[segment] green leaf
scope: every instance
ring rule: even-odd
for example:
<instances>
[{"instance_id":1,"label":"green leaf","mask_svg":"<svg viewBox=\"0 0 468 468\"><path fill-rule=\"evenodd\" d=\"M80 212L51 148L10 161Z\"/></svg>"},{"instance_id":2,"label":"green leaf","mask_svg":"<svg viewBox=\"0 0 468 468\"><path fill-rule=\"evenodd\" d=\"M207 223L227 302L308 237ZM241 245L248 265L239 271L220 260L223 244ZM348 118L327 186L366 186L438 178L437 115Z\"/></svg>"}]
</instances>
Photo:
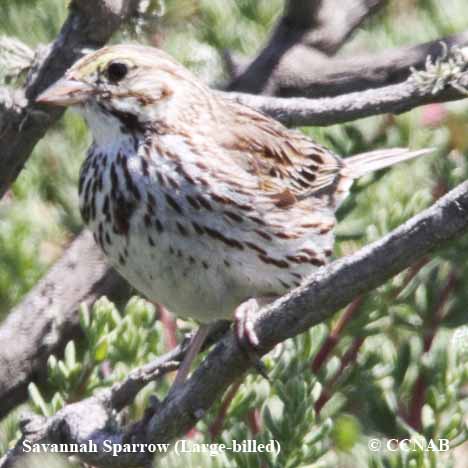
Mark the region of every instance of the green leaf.
<instances>
[{"instance_id":1,"label":"green leaf","mask_svg":"<svg viewBox=\"0 0 468 468\"><path fill-rule=\"evenodd\" d=\"M28 386L28 390L29 396L37 410L45 416L51 416L50 412L47 405L38 388L32 381Z\"/></svg>"},{"instance_id":2,"label":"green leaf","mask_svg":"<svg viewBox=\"0 0 468 468\"><path fill-rule=\"evenodd\" d=\"M103 336L99 341L95 349L94 358L96 362L101 362L106 359L108 353L109 347L109 341L108 336Z\"/></svg>"}]
</instances>

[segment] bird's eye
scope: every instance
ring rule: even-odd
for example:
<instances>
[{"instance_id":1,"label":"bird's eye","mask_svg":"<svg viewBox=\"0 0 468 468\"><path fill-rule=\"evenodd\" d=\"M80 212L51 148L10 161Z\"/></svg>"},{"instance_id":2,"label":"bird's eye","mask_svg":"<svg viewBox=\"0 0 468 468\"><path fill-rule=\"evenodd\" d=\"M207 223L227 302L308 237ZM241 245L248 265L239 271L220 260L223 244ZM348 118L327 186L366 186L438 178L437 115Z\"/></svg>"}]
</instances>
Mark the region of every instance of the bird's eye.
<instances>
[{"instance_id":1,"label":"bird's eye","mask_svg":"<svg viewBox=\"0 0 468 468\"><path fill-rule=\"evenodd\" d=\"M107 71L107 75L110 81L114 83L121 81L127 74L128 72L128 67L125 63L117 62L113 62L109 64Z\"/></svg>"}]
</instances>

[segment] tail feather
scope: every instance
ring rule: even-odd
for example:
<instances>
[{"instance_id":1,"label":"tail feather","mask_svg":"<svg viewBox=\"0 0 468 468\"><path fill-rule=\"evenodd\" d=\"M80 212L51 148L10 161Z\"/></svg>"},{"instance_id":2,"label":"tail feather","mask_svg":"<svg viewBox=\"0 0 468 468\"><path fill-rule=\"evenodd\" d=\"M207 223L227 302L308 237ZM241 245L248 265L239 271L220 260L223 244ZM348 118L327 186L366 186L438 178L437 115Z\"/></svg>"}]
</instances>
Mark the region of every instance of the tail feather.
<instances>
[{"instance_id":1,"label":"tail feather","mask_svg":"<svg viewBox=\"0 0 468 468\"><path fill-rule=\"evenodd\" d=\"M347 175L354 179L358 178L369 173L391 166L397 163L415 158L419 156L434 152L433 148L422 149L418 150L410 150L407 148L394 148L390 149L382 149L359 154L355 156L345 159L347 171Z\"/></svg>"}]
</instances>

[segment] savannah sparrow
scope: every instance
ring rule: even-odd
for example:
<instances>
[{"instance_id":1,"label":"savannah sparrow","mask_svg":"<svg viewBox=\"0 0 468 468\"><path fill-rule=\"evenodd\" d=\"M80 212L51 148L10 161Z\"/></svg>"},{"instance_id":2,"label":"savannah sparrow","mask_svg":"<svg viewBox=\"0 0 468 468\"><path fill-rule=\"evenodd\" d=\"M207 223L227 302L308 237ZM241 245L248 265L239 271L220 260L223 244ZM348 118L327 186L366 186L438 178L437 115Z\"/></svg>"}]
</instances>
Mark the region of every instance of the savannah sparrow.
<instances>
[{"instance_id":1,"label":"savannah sparrow","mask_svg":"<svg viewBox=\"0 0 468 468\"><path fill-rule=\"evenodd\" d=\"M299 132L292 130L250 108L226 99L200 82L186 69L165 53L154 48L132 45L119 45L104 48L81 59L62 78L39 97L38 102L74 107L85 117L94 138L81 172L79 184L80 208L84 220L94 234L97 243L115 268L138 290L152 300L162 303L177 316L196 319L201 325L177 379L179 383L185 378L191 360L203 342L210 322L220 319L232 319L237 311L247 312L299 285L306 276L328 262L332 254L336 210L348 193L354 178L427 152L402 149L384 149L343 159Z\"/></svg>"}]
</instances>

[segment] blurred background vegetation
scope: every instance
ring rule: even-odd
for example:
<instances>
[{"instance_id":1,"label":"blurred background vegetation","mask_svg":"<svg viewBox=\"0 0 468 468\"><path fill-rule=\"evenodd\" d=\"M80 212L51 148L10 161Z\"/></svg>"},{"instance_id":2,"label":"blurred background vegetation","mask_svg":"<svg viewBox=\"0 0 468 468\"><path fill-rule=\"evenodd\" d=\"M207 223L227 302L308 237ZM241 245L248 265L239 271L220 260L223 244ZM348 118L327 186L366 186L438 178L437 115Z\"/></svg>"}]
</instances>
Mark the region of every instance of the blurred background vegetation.
<instances>
[{"instance_id":1,"label":"blurred background vegetation","mask_svg":"<svg viewBox=\"0 0 468 468\"><path fill-rule=\"evenodd\" d=\"M466 415L468 408L468 341L467 312L468 250L466 237L416 266L411 274L403 273L366 297L340 335L338 344L327 360L317 363L316 355L340 316L281 346L265 360L272 378L270 383L252 374L245 380L231 403L222 430L216 436L216 442L253 438L261 440L278 439L283 449L278 458L267 454L228 454L222 457L167 457L160 466L332 466L413 467L454 466L453 452L368 452L367 438L418 437L451 439L453 448L467 439ZM455 103L430 105L400 116L381 116L324 128L303 128L306 133L343 155L385 146L437 147L432 155L359 182L353 198L341 208L335 256L347 254L380 237L426 207L468 176L468 100ZM90 139L84 122L69 111L38 145L23 171L0 205L0 320L44 274L83 225L78 212L77 189L78 172ZM228 78L222 55L226 49L241 61L254 56L268 36L283 6L280 0L169 0L154 3L154 18L133 25L114 38L114 42L132 41L145 42L164 48L211 85L219 86ZM68 346L63 361L54 358L49 361L51 380L47 388L30 387L31 399L28 407L50 415L68 401L73 401L123 377L133 367L164 351L164 332L152 305L134 297L125 309L118 311L104 299L94 307L94 314L81 310L86 338ZM338 54L347 56L427 41L468 29L467 0L394 0L362 27ZM0 6L0 35L15 36L33 48L55 38L67 14L67 2L60 0L3 0ZM0 454L18 434L17 411L0 425ZM208 442L219 404L190 436ZM140 415L152 387L142 394L129 411L128 418ZM416 407L418 392L423 392L423 406ZM155 390L162 396L167 389L167 382ZM420 409L420 418L412 419L410 411ZM315 373L308 368L311 362L315 364Z\"/></svg>"}]
</instances>

